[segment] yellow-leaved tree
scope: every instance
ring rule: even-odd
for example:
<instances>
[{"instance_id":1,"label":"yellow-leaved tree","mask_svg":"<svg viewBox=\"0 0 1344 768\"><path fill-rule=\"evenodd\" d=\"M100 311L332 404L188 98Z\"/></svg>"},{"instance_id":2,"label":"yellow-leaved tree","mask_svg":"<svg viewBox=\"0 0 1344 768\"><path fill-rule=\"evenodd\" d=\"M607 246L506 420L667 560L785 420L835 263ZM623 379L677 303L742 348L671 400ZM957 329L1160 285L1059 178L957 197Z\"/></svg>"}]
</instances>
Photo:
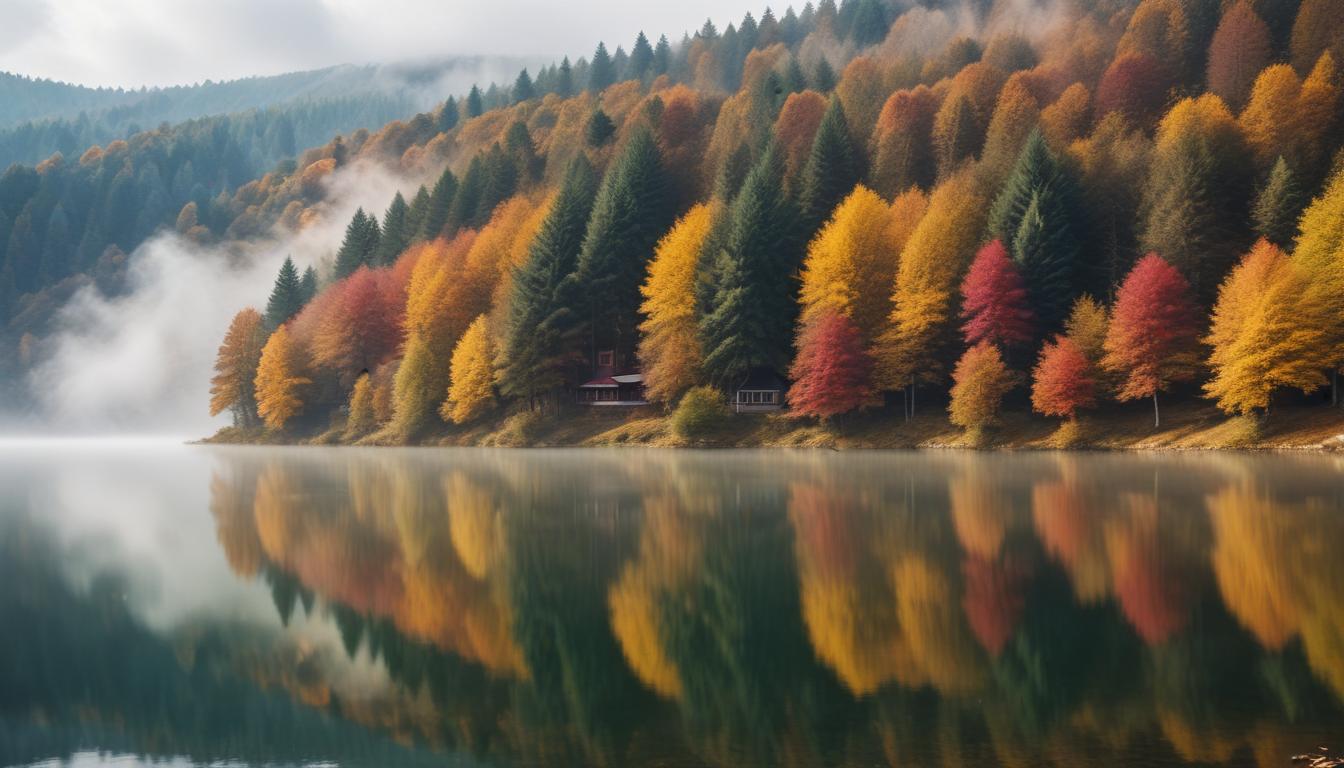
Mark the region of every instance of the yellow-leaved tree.
<instances>
[{"instance_id":1,"label":"yellow-leaved tree","mask_svg":"<svg viewBox=\"0 0 1344 768\"><path fill-rule=\"evenodd\" d=\"M1286 387L1309 392L1327 383L1321 370L1326 366L1325 307L1318 293L1308 291L1308 279L1281 249L1262 238L1232 271L1220 288L1209 335L1204 341L1213 348L1208 362L1215 376L1203 388L1225 412L1247 414L1256 410L1267 411L1273 391Z\"/></svg>"},{"instance_id":2,"label":"yellow-leaved tree","mask_svg":"<svg viewBox=\"0 0 1344 768\"><path fill-rule=\"evenodd\" d=\"M350 396L346 423L345 438L349 440L357 438L369 432L376 422L373 402L374 389L371 383L369 374L365 371L357 377Z\"/></svg>"},{"instance_id":3,"label":"yellow-leaved tree","mask_svg":"<svg viewBox=\"0 0 1344 768\"><path fill-rule=\"evenodd\" d=\"M671 402L698 381L702 354L698 333L695 294L701 252L718 212L717 204L698 204L687 212L659 242L648 268L648 278L640 289L644 300L640 310L646 319L639 326L641 337L638 352L646 382L646 396L654 401Z\"/></svg>"},{"instance_id":4,"label":"yellow-leaved tree","mask_svg":"<svg viewBox=\"0 0 1344 768\"><path fill-rule=\"evenodd\" d=\"M1307 291L1311 293L1322 303L1326 319L1325 353L1321 364L1331 371L1336 404L1338 400L1337 374L1344 361L1344 170L1336 172L1329 182L1325 191L1307 208L1300 221L1298 238L1292 257L1309 281Z\"/></svg>"},{"instance_id":5,"label":"yellow-leaved tree","mask_svg":"<svg viewBox=\"0 0 1344 768\"><path fill-rule=\"evenodd\" d=\"M494 363L495 351L487 325L486 315L480 315L471 324L455 346L452 354L449 386L447 396L439 411L443 418L457 424L461 424L474 420L489 410L494 405Z\"/></svg>"},{"instance_id":6,"label":"yellow-leaved tree","mask_svg":"<svg viewBox=\"0 0 1344 768\"><path fill-rule=\"evenodd\" d=\"M809 246L802 273L800 327L805 326L829 310L850 318L859 330L862 343L866 348L875 340L891 310L891 286L895 278L900 252L913 227L908 216L896 217L896 209L867 187L858 185L840 204ZM900 212L905 213L915 200L923 201L923 194L916 189L902 196ZM914 207L922 209L922 204L914 203Z\"/></svg>"},{"instance_id":7,"label":"yellow-leaved tree","mask_svg":"<svg viewBox=\"0 0 1344 768\"><path fill-rule=\"evenodd\" d=\"M232 410L236 426L250 426L256 421L256 401L254 381L266 338L261 314L256 309L246 308L235 315L218 350L215 366L216 375L211 379L210 415L215 416L226 410Z\"/></svg>"},{"instance_id":8,"label":"yellow-leaved tree","mask_svg":"<svg viewBox=\"0 0 1344 768\"><path fill-rule=\"evenodd\" d=\"M291 340L286 325L281 325L271 335L262 351L254 382L257 399L257 410L268 428L281 429L302 409L303 402L300 394L303 387L310 383L309 379L300 375L302 366L298 358L298 350Z\"/></svg>"},{"instance_id":9,"label":"yellow-leaved tree","mask_svg":"<svg viewBox=\"0 0 1344 768\"><path fill-rule=\"evenodd\" d=\"M933 383L941 380L945 371L945 350L955 331L957 293L960 281L973 256L985 224L988 202L971 172L967 170L954 175L935 189L928 200L927 209L902 250L891 300L893 307L886 327L878 338L875 351L878 388L890 390L912 388L917 383Z\"/></svg>"}]
</instances>

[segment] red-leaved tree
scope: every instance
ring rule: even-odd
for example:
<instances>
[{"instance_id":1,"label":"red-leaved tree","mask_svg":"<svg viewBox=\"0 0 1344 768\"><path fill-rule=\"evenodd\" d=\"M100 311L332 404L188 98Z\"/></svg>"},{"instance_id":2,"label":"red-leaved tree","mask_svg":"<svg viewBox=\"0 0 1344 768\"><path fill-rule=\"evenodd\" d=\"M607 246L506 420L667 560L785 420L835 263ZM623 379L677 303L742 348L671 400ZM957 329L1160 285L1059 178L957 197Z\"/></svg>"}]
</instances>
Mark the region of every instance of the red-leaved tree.
<instances>
[{"instance_id":1,"label":"red-leaved tree","mask_svg":"<svg viewBox=\"0 0 1344 768\"><path fill-rule=\"evenodd\" d=\"M1169 69L1153 58L1142 54L1128 54L1116 59L1107 69L1099 82L1096 98L1096 113L1099 118L1113 111L1119 111L1140 127L1147 127L1155 124L1167 101L1167 93L1173 84Z\"/></svg>"},{"instance_id":2,"label":"red-leaved tree","mask_svg":"<svg viewBox=\"0 0 1344 768\"><path fill-rule=\"evenodd\" d=\"M1090 362L1078 346L1066 336L1059 336L1052 342L1047 342L1043 347L1033 372L1032 401L1033 409L1044 415L1075 419L1078 410L1093 407L1096 403L1096 385Z\"/></svg>"},{"instance_id":3,"label":"red-leaved tree","mask_svg":"<svg viewBox=\"0 0 1344 768\"><path fill-rule=\"evenodd\" d=\"M826 311L806 326L800 334L797 354L789 374L794 382L787 394L791 409L799 415L827 418L854 410L868 401L872 394L871 385L872 360L863 347L859 330L847 316L834 311Z\"/></svg>"},{"instance_id":4,"label":"red-leaved tree","mask_svg":"<svg viewBox=\"0 0 1344 768\"><path fill-rule=\"evenodd\" d=\"M1103 366L1121 377L1117 398L1123 401L1151 397L1154 405L1155 427L1160 425L1157 395L1173 383L1192 379L1196 370L1198 346L1198 316L1188 283L1178 270L1156 254L1150 252L1135 265L1119 289L1104 345Z\"/></svg>"},{"instance_id":5,"label":"red-leaved tree","mask_svg":"<svg viewBox=\"0 0 1344 768\"><path fill-rule=\"evenodd\" d=\"M983 340L1003 348L1024 345L1032 341L1035 320L1021 276L1000 240L996 239L980 248L961 285L963 326L964 337L968 345L974 345Z\"/></svg>"}]
</instances>

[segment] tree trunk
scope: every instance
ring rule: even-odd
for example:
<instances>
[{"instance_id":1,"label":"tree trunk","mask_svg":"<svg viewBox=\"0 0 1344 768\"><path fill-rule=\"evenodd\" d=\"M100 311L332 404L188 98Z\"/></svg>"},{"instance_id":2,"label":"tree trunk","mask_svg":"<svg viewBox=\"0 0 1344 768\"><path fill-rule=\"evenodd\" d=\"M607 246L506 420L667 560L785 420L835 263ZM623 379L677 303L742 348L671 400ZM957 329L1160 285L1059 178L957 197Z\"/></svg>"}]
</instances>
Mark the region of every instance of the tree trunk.
<instances>
[{"instance_id":1,"label":"tree trunk","mask_svg":"<svg viewBox=\"0 0 1344 768\"><path fill-rule=\"evenodd\" d=\"M1158 403L1157 392L1155 391L1152 396L1154 408L1155 420L1154 425L1155 429L1160 427L1160 413L1158 407Z\"/></svg>"}]
</instances>

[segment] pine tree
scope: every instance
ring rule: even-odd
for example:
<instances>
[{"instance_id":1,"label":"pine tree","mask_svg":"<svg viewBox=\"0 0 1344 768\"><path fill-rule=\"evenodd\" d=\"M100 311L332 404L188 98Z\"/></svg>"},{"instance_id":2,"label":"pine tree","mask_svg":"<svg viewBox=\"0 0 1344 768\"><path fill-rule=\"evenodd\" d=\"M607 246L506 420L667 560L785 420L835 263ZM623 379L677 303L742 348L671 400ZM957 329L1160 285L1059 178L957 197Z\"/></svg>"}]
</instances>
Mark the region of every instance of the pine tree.
<instances>
[{"instance_id":1,"label":"pine tree","mask_svg":"<svg viewBox=\"0 0 1344 768\"><path fill-rule=\"evenodd\" d=\"M634 79L643 80L648 74L653 63L654 51L643 31L640 31L632 48L624 77L628 79Z\"/></svg>"},{"instance_id":2,"label":"pine tree","mask_svg":"<svg viewBox=\"0 0 1344 768\"><path fill-rule=\"evenodd\" d=\"M289 335L286 326L280 325L270 336L261 352L254 381L258 412L269 429L281 430L303 407L302 393L311 380L301 376L297 350Z\"/></svg>"},{"instance_id":3,"label":"pine tree","mask_svg":"<svg viewBox=\"0 0 1344 768\"><path fill-rule=\"evenodd\" d=\"M374 265L391 265L409 245L411 238L407 223L408 207L402 194L398 190L385 214L376 253L373 259Z\"/></svg>"},{"instance_id":4,"label":"pine tree","mask_svg":"<svg viewBox=\"0 0 1344 768\"><path fill-rule=\"evenodd\" d=\"M453 194L448 216L441 232L450 237L461 229L477 226L476 219L484 196L487 183L487 171L482 155L478 154L473 158Z\"/></svg>"},{"instance_id":5,"label":"pine tree","mask_svg":"<svg viewBox=\"0 0 1344 768\"><path fill-rule=\"evenodd\" d=\"M409 240L409 245L424 240L423 233L430 206L430 195L426 186L422 184L418 189L407 210L405 221L405 232Z\"/></svg>"},{"instance_id":6,"label":"pine tree","mask_svg":"<svg viewBox=\"0 0 1344 768\"><path fill-rule=\"evenodd\" d=\"M318 291L318 279L315 269L310 265L305 269L300 282L300 295L302 300L302 304L305 305L312 301Z\"/></svg>"},{"instance_id":7,"label":"pine tree","mask_svg":"<svg viewBox=\"0 0 1344 768\"><path fill-rule=\"evenodd\" d=\"M728 223L721 249L714 253L709 277L707 310L700 325L705 375L719 386L728 387L757 367L785 371L791 357L790 340L797 310L795 277L802 256L797 237L797 212L782 190L783 162L777 147L772 143L749 175L728 211Z\"/></svg>"},{"instance_id":8,"label":"pine tree","mask_svg":"<svg viewBox=\"0 0 1344 768\"><path fill-rule=\"evenodd\" d=\"M670 72L672 61L672 53L670 44L666 35L660 35L658 42L653 52L652 71L653 76L656 77Z\"/></svg>"},{"instance_id":9,"label":"pine tree","mask_svg":"<svg viewBox=\"0 0 1344 768\"><path fill-rule=\"evenodd\" d=\"M832 211L860 180L862 173L839 98L832 97L816 133L807 163L804 168L800 187L799 202L805 228L809 233L815 232L830 215Z\"/></svg>"},{"instance_id":10,"label":"pine tree","mask_svg":"<svg viewBox=\"0 0 1344 768\"><path fill-rule=\"evenodd\" d=\"M335 269L336 278L341 279L351 274L361 266L369 266L373 264L380 237L380 231L376 218L367 214L359 207L347 227L345 237L337 254Z\"/></svg>"},{"instance_id":11,"label":"pine tree","mask_svg":"<svg viewBox=\"0 0 1344 768\"><path fill-rule=\"evenodd\" d=\"M455 234L445 232L457 191L457 179L450 169L445 169L436 182L430 195L424 221L419 233L422 239L430 240L440 236Z\"/></svg>"},{"instance_id":12,"label":"pine tree","mask_svg":"<svg viewBox=\"0 0 1344 768\"><path fill-rule=\"evenodd\" d=\"M611 119L601 108L596 108L585 125L585 142L589 147L596 148L603 146L611 140L615 133L616 128Z\"/></svg>"},{"instance_id":13,"label":"pine tree","mask_svg":"<svg viewBox=\"0 0 1344 768\"><path fill-rule=\"evenodd\" d=\"M1119 289L1104 345L1103 366L1121 379L1116 397L1122 401L1151 397L1154 405L1155 427L1161 426L1157 395L1174 383L1191 379L1195 375L1198 315L1192 298L1189 284L1177 269L1157 255L1151 253L1139 260Z\"/></svg>"},{"instance_id":14,"label":"pine tree","mask_svg":"<svg viewBox=\"0 0 1344 768\"><path fill-rule=\"evenodd\" d=\"M809 320L799 335L798 351L790 370L793 383L788 392L789 407L795 414L826 419L858 409L870 400L872 363L858 329L850 318L829 306Z\"/></svg>"},{"instance_id":15,"label":"pine tree","mask_svg":"<svg viewBox=\"0 0 1344 768\"><path fill-rule=\"evenodd\" d=\"M825 94L833 91L837 82L837 77L833 68L825 56L821 56L814 70L812 78L812 87L819 92Z\"/></svg>"},{"instance_id":16,"label":"pine tree","mask_svg":"<svg viewBox=\"0 0 1344 768\"><path fill-rule=\"evenodd\" d=\"M440 108L437 115L437 126L440 132L447 132L455 128L460 119L460 107L454 96L450 96Z\"/></svg>"},{"instance_id":17,"label":"pine tree","mask_svg":"<svg viewBox=\"0 0 1344 768\"><path fill-rule=\"evenodd\" d=\"M468 118L473 118L481 116L484 111L483 96L478 86L473 84L466 100L466 114Z\"/></svg>"},{"instance_id":18,"label":"pine tree","mask_svg":"<svg viewBox=\"0 0 1344 768\"><path fill-rule=\"evenodd\" d=\"M488 411L494 405L494 371L493 366L495 353L486 322L486 315L480 315L473 321L454 348L450 368L450 384L446 398L440 409L440 415L447 421L462 424L475 420Z\"/></svg>"},{"instance_id":19,"label":"pine tree","mask_svg":"<svg viewBox=\"0 0 1344 768\"><path fill-rule=\"evenodd\" d=\"M1295 174L1284 158L1280 156L1273 167L1267 182L1257 197L1252 213L1257 233L1279 247L1290 247L1297 230L1297 221L1308 201L1302 191Z\"/></svg>"},{"instance_id":20,"label":"pine tree","mask_svg":"<svg viewBox=\"0 0 1344 768\"><path fill-rule=\"evenodd\" d=\"M512 91L512 95L513 103L521 103L536 97L533 81L526 68L523 68L520 72L515 81Z\"/></svg>"},{"instance_id":21,"label":"pine tree","mask_svg":"<svg viewBox=\"0 0 1344 768\"><path fill-rule=\"evenodd\" d=\"M589 78L588 89L596 94L601 92L616 82L617 76L615 65L610 56L604 43L600 41L589 64Z\"/></svg>"},{"instance_id":22,"label":"pine tree","mask_svg":"<svg viewBox=\"0 0 1344 768\"><path fill-rule=\"evenodd\" d=\"M578 276L587 293L588 333L596 348L613 349L623 357L634 350L640 300L639 288L658 239L672 223L674 213L671 186L652 134L646 127L639 127L629 138L622 154L605 176L596 198L578 262Z\"/></svg>"},{"instance_id":23,"label":"pine tree","mask_svg":"<svg viewBox=\"0 0 1344 768\"><path fill-rule=\"evenodd\" d=\"M306 302L304 291L300 278L291 257L287 256L281 266L266 306L265 319L265 327L269 330L274 330L297 314Z\"/></svg>"},{"instance_id":24,"label":"pine tree","mask_svg":"<svg viewBox=\"0 0 1344 768\"><path fill-rule=\"evenodd\" d=\"M1329 366L1326 307L1319 294L1310 291L1306 276L1281 249L1262 238L1223 281L1213 313L1211 330L1204 342L1212 348L1209 363L1214 375L1203 389L1225 412L1247 414L1257 410L1267 412L1275 389L1290 387L1309 393L1328 383L1322 371Z\"/></svg>"},{"instance_id":25,"label":"pine tree","mask_svg":"<svg viewBox=\"0 0 1344 768\"><path fill-rule=\"evenodd\" d=\"M591 167L581 154L570 163L562 186L539 232L530 246L527 259L514 275L509 303L508 329L505 337L500 378L501 391L507 396L527 398L531 402L536 396L561 385L572 345L572 330L579 323L578 309L562 291L563 283L576 269L596 191L596 180Z\"/></svg>"},{"instance_id":26,"label":"pine tree","mask_svg":"<svg viewBox=\"0 0 1344 768\"><path fill-rule=\"evenodd\" d=\"M254 309L246 308L235 315L218 350L215 365L215 374L211 381L210 415L214 416L231 409L235 426L247 427L257 423L257 406L254 380L266 340L266 334L262 324L262 316Z\"/></svg>"},{"instance_id":27,"label":"pine tree","mask_svg":"<svg viewBox=\"0 0 1344 768\"><path fill-rule=\"evenodd\" d=\"M1013 246L1031 301L1031 305L1041 324L1042 329L1055 329L1061 325L1076 295L1074 269L1080 248L1067 226L1058 226L1058 222L1067 220L1056 212L1049 224L1041 207L1042 195L1034 195L1013 241ZM1058 198L1044 197L1048 201L1052 200L1057 204Z\"/></svg>"},{"instance_id":28,"label":"pine tree","mask_svg":"<svg viewBox=\"0 0 1344 768\"><path fill-rule=\"evenodd\" d=\"M568 98L574 94L574 89L572 67L567 55L562 60L557 73L557 79L555 88L556 94L562 98Z\"/></svg>"}]
</instances>

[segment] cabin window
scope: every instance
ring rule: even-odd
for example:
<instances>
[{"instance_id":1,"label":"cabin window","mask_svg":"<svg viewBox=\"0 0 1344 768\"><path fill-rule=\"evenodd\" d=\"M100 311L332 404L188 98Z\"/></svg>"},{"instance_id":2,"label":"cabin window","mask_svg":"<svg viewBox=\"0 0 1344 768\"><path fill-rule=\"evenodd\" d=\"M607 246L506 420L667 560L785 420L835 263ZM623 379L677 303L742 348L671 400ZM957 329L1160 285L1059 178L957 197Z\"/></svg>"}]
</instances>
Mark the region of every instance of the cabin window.
<instances>
[{"instance_id":1,"label":"cabin window","mask_svg":"<svg viewBox=\"0 0 1344 768\"><path fill-rule=\"evenodd\" d=\"M612 367L614 364L614 352L609 350L598 352L597 358L597 365L600 367Z\"/></svg>"},{"instance_id":2,"label":"cabin window","mask_svg":"<svg viewBox=\"0 0 1344 768\"><path fill-rule=\"evenodd\" d=\"M745 405L773 405L776 403L777 391L755 391L739 390L737 398L737 403Z\"/></svg>"}]
</instances>

